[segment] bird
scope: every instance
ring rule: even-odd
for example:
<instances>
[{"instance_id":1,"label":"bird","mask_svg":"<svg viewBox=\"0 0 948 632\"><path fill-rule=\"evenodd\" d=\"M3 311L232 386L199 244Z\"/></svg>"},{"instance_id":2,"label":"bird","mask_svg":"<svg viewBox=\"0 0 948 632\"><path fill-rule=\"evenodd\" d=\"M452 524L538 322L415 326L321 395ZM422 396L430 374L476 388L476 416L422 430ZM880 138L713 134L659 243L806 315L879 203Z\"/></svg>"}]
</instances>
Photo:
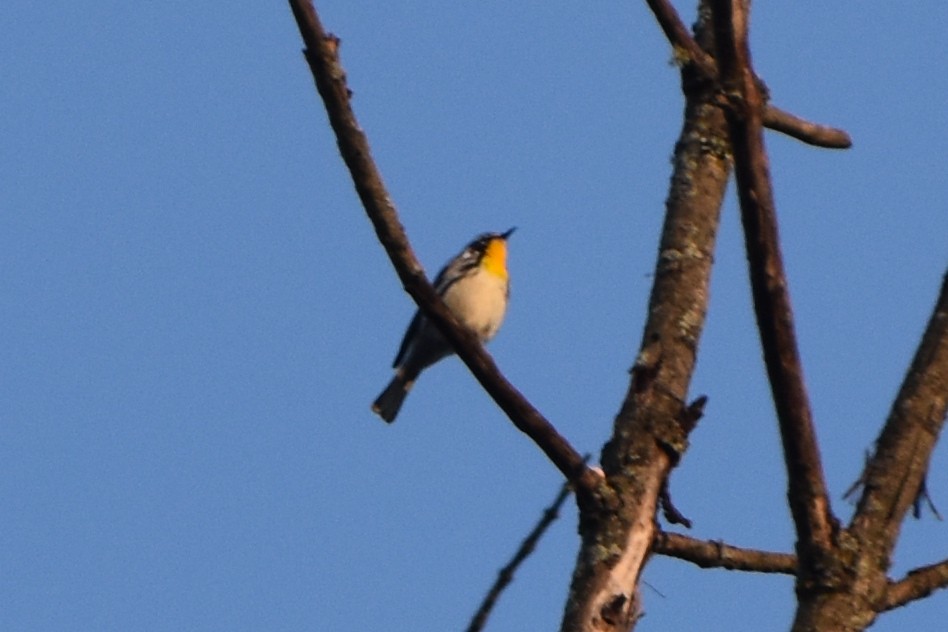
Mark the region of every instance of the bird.
<instances>
[{"instance_id":1,"label":"bird","mask_svg":"<svg viewBox=\"0 0 948 632\"><path fill-rule=\"evenodd\" d=\"M504 319L509 297L509 283L507 265L507 243L515 227L503 233L490 232L479 235L441 269L434 281L434 288L446 305L463 325L472 330L481 342L487 342L495 336ZM389 424L394 421L408 393L423 370L453 353L453 349L433 323L419 310L415 314L406 331L393 363L395 376L372 404L371 409Z\"/></svg>"}]
</instances>

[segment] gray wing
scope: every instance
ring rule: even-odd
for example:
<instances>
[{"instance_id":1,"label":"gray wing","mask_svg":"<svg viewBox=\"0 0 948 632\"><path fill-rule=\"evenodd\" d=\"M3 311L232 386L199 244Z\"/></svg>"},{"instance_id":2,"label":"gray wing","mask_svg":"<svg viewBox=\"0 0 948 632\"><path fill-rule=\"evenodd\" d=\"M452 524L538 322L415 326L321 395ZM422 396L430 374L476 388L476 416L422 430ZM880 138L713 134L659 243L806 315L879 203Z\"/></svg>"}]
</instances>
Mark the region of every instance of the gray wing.
<instances>
[{"instance_id":1,"label":"gray wing","mask_svg":"<svg viewBox=\"0 0 948 632\"><path fill-rule=\"evenodd\" d=\"M405 356L410 345L410 341L415 337L420 329L423 316L419 309L415 314L408 327L399 348L393 363L393 368L397 368Z\"/></svg>"},{"instance_id":2,"label":"gray wing","mask_svg":"<svg viewBox=\"0 0 948 632\"><path fill-rule=\"evenodd\" d=\"M480 257L473 249L469 247L447 265L440 270L433 283L434 287L439 294L443 296L446 290L464 274L468 269L477 265ZM393 368L397 368L405 357L411 342L419 333L425 318L419 309L411 321L400 345L393 364Z\"/></svg>"}]
</instances>

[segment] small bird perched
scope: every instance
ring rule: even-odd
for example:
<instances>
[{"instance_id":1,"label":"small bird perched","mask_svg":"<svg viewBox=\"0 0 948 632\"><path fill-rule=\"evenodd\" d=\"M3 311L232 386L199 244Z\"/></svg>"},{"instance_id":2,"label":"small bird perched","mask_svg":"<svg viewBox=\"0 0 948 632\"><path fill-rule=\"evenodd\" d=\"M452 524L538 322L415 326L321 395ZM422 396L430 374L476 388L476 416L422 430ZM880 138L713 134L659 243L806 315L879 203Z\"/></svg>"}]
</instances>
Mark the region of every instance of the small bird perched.
<instances>
[{"instance_id":1,"label":"small bird perched","mask_svg":"<svg viewBox=\"0 0 948 632\"><path fill-rule=\"evenodd\" d=\"M507 241L516 228L512 228L503 233L484 233L469 244L439 272L434 282L434 287L446 305L462 324L474 332L483 343L490 340L497 332L504 318L509 294L508 274L506 265ZM393 422L405 398L421 371L452 353L453 349L434 325L418 310L408 327L394 361L395 376L372 405L372 410L388 423Z\"/></svg>"}]
</instances>

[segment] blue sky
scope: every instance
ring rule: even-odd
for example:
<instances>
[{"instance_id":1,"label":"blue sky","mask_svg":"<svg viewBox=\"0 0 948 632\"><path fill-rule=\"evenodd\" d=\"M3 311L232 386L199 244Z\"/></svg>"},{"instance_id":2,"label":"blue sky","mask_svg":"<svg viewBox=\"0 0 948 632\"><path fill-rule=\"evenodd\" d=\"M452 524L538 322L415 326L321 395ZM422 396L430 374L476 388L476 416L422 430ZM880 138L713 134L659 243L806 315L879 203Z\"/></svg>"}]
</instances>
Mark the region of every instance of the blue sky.
<instances>
[{"instance_id":1,"label":"blue sky","mask_svg":"<svg viewBox=\"0 0 948 632\"><path fill-rule=\"evenodd\" d=\"M369 413L413 309L364 219L312 84L292 15L283 3L35 3L13 0L0 7L0 323L0 506L0 628L7 630L450 630L463 628L498 570L556 492L560 477L539 451L514 429L455 358L425 373L393 427ZM318 6L327 28L339 35L357 112L417 252L431 274L478 232L520 227L511 242L512 300L507 322L490 349L506 374L580 451L599 454L624 391L643 322L682 101L668 47L643 3L559 3L322 2ZM846 519L852 508L839 497L857 476L929 315L948 257L948 74L943 72L948 5L928 0L907 10L893 3L761 3L753 15L753 59L780 107L849 130L856 144L848 152L817 150L771 133L768 144L800 344L835 510ZM711 398L690 450L671 481L675 504L695 522L694 536L787 552L793 544L778 437L758 350L735 203L729 196L720 235L711 306L692 394ZM790 578L702 570L658 557L647 568L643 630L785 630L794 608ZM577 547L571 504L504 595L489 630L556 629ZM948 525L930 517L906 523L892 574L948 557ZM874 630L942 629L948 592L881 618ZM929 483L935 502L948 514L944 447L937 449ZM678 3L689 24L694 7Z\"/></svg>"}]
</instances>

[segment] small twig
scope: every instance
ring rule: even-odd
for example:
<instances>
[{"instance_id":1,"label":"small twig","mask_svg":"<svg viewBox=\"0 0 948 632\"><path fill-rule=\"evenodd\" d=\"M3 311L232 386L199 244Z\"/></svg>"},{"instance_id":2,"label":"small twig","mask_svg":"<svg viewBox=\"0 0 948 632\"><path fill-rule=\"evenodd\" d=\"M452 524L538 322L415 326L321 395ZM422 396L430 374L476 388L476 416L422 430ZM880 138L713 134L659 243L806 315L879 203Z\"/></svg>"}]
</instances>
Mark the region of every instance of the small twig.
<instances>
[{"instance_id":1,"label":"small twig","mask_svg":"<svg viewBox=\"0 0 948 632\"><path fill-rule=\"evenodd\" d=\"M906 605L912 601L924 598L936 590L948 588L948 558L938 563L912 570L902 580L889 583L885 601L884 610L889 610Z\"/></svg>"},{"instance_id":2,"label":"small twig","mask_svg":"<svg viewBox=\"0 0 948 632\"><path fill-rule=\"evenodd\" d=\"M672 502L669 489L669 479L666 477L661 490L659 499L663 514L669 524L678 524L683 526L688 529L692 529L692 522L679 511Z\"/></svg>"},{"instance_id":3,"label":"small twig","mask_svg":"<svg viewBox=\"0 0 948 632\"><path fill-rule=\"evenodd\" d=\"M572 491L569 483L564 483L552 504L544 510L540 520L523 541L513 557L499 572L496 580L486 595L468 627L466 632L478 632L482 630L497 600L502 592L512 580L514 573L519 566L533 551L537 543L547 528L557 519L559 510Z\"/></svg>"},{"instance_id":4,"label":"small twig","mask_svg":"<svg viewBox=\"0 0 948 632\"><path fill-rule=\"evenodd\" d=\"M679 524L689 529L692 527L692 522L678 510L671 499L670 488L670 479L671 473L669 473L662 485L659 496L659 502L665 519L671 524ZM682 407L678 415L677 422L682 429L685 437L689 435L695 428L704 413L704 408L708 400L707 396L703 395L696 398L691 404ZM680 452L669 450L676 466L682 456Z\"/></svg>"},{"instance_id":5,"label":"small twig","mask_svg":"<svg viewBox=\"0 0 948 632\"><path fill-rule=\"evenodd\" d=\"M844 500L852 500L853 496L862 488L866 481L867 470L871 455L869 451L864 452L864 462L863 469L855 482L844 492L843 497Z\"/></svg>"},{"instance_id":6,"label":"small twig","mask_svg":"<svg viewBox=\"0 0 948 632\"><path fill-rule=\"evenodd\" d=\"M920 518L923 505L928 507L933 514L940 522L943 518L937 509L927 489L927 474L923 478L913 505L913 516L916 520Z\"/></svg>"},{"instance_id":7,"label":"small twig","mask_svg":"<svg viewBox=\"0 0 948 632\"><path fill-rule=\"evenodd\" d=\"M338 59L339 40L325 31L310 0L288 0L306 46L304 51L319 93L322 98L343 159L350 172L356 190L381 242L404 286L426 316L436 325L487 392L508 416L517 428L529 436L577 489L591 490L601 479L584 464L581 456L500 372L496 365L472 333L460 325L431 286L411 248L394 206L372 157L368 141L352 111L345 73Z\"/></svg>"},{"instance_id":8,"label":"small twig","mask_svg":"<svg viewBox=\"0 0 948 632\"><path fill-rule=\"evenodd\" d=\"M773 105L768 104L765 109L763 117L763 124L768 128L784 134L811 145L834 149L846 149L852 147L852 139L846 131L828 126L811 122L783 110Z\"/></svg>"},{"instance_id":9,"label":"small twig","mask_svg":"<svg viewBox=\"0 0 948 632\"><path fill-rule=\"evenodd\" d=\"M705 79L716 81L718 76L717 64L714 58L707 54L696 42L671 3L667 0L646 0L667 38L675 51L675 57L693 64ZM851 137L843 130L810 122L770 104L764 103L763 108L763 120L764 126L808 144L825 148L845 149L852 146Z\"/></svg>"},{"instance_id":10,"label":"small twig","mask_svg":"<svg viewBox=\"0 0 948 632\"><path fill-rule=\"evenodd\" d=\"M726 111L730 133L754 305L763 353L779 423L789 484L788 498L799 541L806 550L830 551L836 522L831 510L796 338L787 280L780 250L775 205L771 186L768 160L763 143L761 96L751 65L747 36L749 18L746 4L740 0L711 0L719 69L724 90L732 101ZM808 565L817 561L805 560Z\"/></svg>"},{"instance_id":11,"label":"small twig","mask_svg":"<svg viewBox=\"0 0 948 632\"><path fill-rule=\"evenodd\" d=\"M794 554L772 552L741 548L729 545L719 541L704 541L680 534L658 531L653 541L652 552L690 562L702 568L720 568L732 570L768 573L797 574L797 560Z\"/></svg>"},{"instance_id":12,"label":"small twig","mask_svg":"<svg viewBox=\"0 0 948 632\"><path fill-rule=\"evenodd\" d=\"M706 405L709 398L705 395L700 395L686 407L682 411L679 421L686 433L691 433L696 426L699 420L703 417L705 404Z\"/></svg>"}]
</instances>

